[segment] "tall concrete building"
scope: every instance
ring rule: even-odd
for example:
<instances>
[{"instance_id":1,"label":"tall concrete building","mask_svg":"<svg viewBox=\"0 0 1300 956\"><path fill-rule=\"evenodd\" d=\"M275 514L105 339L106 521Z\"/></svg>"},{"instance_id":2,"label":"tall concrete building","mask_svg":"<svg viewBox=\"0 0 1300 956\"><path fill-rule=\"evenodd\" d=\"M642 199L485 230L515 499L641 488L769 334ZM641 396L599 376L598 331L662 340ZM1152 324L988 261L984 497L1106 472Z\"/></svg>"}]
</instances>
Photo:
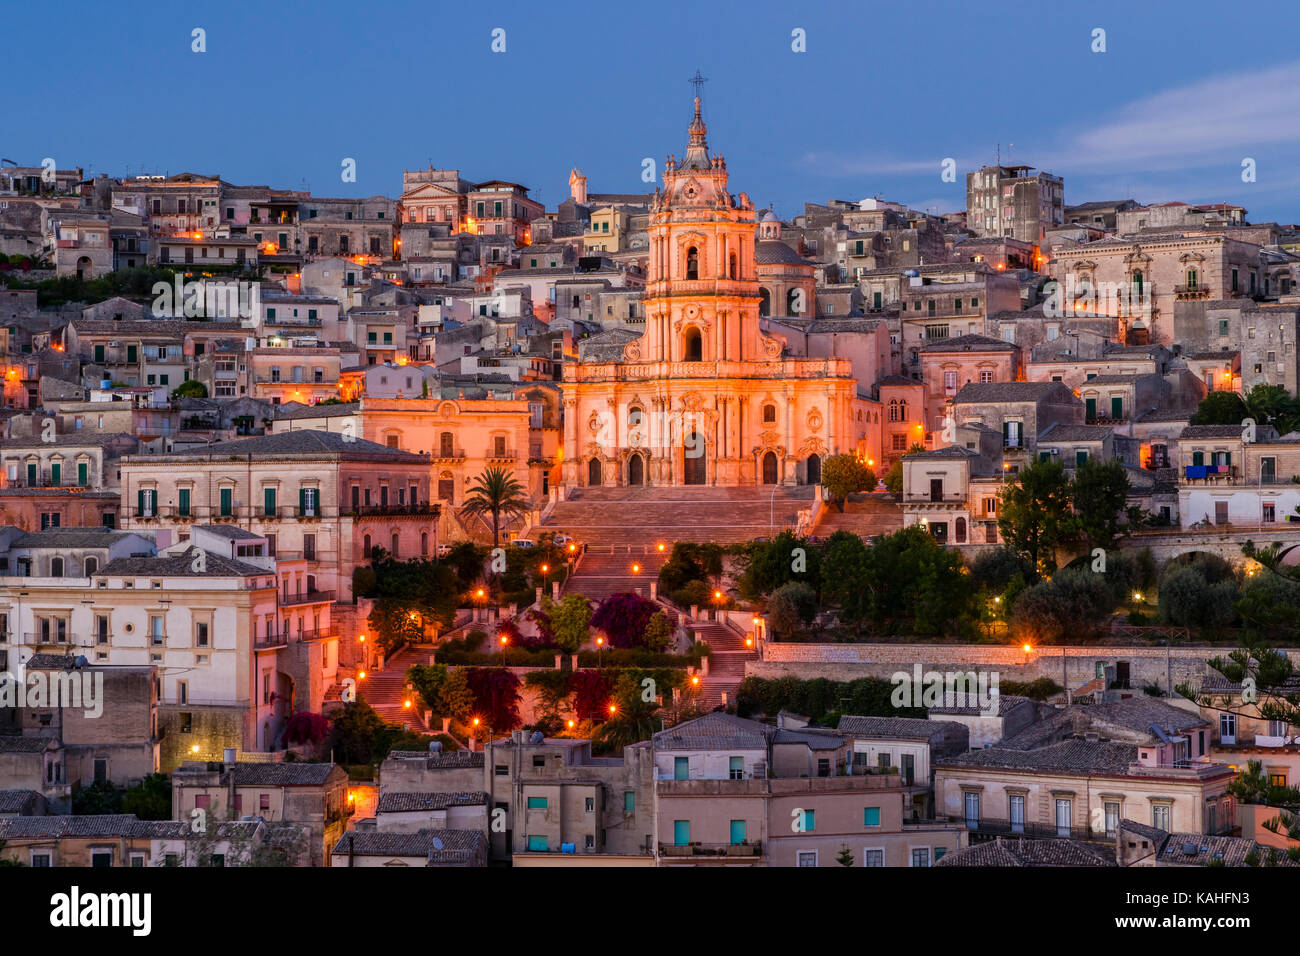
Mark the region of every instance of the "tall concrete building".
<instances>
[{"instance_id":1,"label":"tall concrete building","mask_svg":"<svg viewBox=\"0 0 1300 956\"><path fill-rule=\"evenodd\" d=\"M1064 223L1063 178L1044 172L1034 172L1033 167L994 165L967 174L967 226L981 237L1008 237L1036 243L1044 240L1046 230Z\"/></svg>"}]
</instances>

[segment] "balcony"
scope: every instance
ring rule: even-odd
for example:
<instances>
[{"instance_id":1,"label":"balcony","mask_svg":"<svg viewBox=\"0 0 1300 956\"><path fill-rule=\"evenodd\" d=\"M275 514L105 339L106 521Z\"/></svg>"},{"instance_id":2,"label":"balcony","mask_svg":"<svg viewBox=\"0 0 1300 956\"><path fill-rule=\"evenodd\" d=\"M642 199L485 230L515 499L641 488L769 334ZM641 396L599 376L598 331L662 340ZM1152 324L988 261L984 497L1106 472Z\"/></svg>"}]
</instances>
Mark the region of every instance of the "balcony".
<instances>
[{"instance_id":1,"label":"balcony","mask_svg":"<svg viewBox=\"0 0 1300 956\"><path fill-rule=\"evenodd\" d=\"M336 591L332 590L325 591L310 591L287 595L281 594L278 602L281 607L299 606L312 604L331 603L336 600Z\"/></svg>"},{"instance_id":2,"label":"balcony","mask_svg":"<svg viewBox=\"0 0 1300 956\"><path fill-rule=\"evenodd\" d=\"M355 516L389 516L393 517L408 516L439 517L441 513L441 504L433 502L418 502L409 504L369 505L364 505L354 508L351 513Z\"/></svg>"},{"instance_id":3,"label":"balcony","mask_svg":"<svg viewBox=\"0 0 1300 956\"><path fill-rule=\"evenodd\" d=\"M965 492L950 492L942 495L936 495L932 493L917 493L905 495L905 501L909 503L927 503L940 505L945 504L963 504L967 499Z\"/></svg>"},{"instance_id":4,"label":"balcony","mask_svg":"<svg viewBox=\"0 0 1300 956\"><path fill-rule=\"evenodd\" d=\"M920 820L905 821L913 825L932 825L946 823L964 823L973 843L986 842L1000 836L1026 837L1040 839L1066 838L1093 842L1114 840L1114 833L1108 835L1103 831L1077 826L1062 827L1055 824L1019 821L994 818L966 819L957 817L924 821Z\"/></svg>"},{"instance_id":5,"label":"balcony","mask_svg":"<svg viewBox=\"0 0 1300 956\"><path fill-rule=\"evenodd\" d=\"M1212 297L1210 291L1207 287L1202 287L1197 284L1191 285L1180 285L1174 287L1175 298L1178 300L1192 300L1207 299Z\"/></svg>"},{"instance_id":6,"label":"balcony","mask_svg":"<svg viewBox=\"0 0 1300 956\"><path fill-rule=\"evenodd\" d=\"M463 460L467 457L464 449L458 448L453 449L442 449L438 452L432 453L431 457L433 461L458 461Z\"/></svg>"},{"instance_id":7,"label":"balcony","mask_svg":"<svg viewBox=\"0 0 1300 956\"><path fill-rule=\"evenodd\" d=\"M1220 482L1235 483L1239 477L1238 466L1223 464L1218 465L1189 465L1184 468L1184 480L1188 482L1200 481L1208 484Z\"/></svg>"},{"instance_id":8,"label":"balcony","mask_svg":"<svg viewBox=\"0 0 1300 956\"><path fill-rule=\"evenodd\" d=\"M269 634L255 638L253 645L255 649L268 649L285 646L288 641L287 635L281 634Z\"/></svg>"},{"instance_id":9,"label":"balcony","mask_svg":"<svg viewBox=\"0 0 1300 956\"><path fill-rule=\"evenodd\" d=\"M762 856L762 841L746 842L736 844L694 842L686 845L659 843L660 856L671 857L700 857L758 858Z\"/></svg>"}]
</instances>

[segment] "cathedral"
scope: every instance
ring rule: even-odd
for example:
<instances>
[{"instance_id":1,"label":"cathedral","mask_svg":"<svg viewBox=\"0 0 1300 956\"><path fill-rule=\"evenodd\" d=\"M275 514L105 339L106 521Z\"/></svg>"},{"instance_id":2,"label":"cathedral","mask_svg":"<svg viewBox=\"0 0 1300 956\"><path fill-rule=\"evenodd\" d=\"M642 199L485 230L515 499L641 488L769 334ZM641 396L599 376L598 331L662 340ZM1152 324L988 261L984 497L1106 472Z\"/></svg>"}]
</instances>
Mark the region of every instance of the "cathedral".
<instances>
[{"instance_id":1,"label":"cathedral","mask_svg":"<svg viewBox=\"0 0 1300 956\"><path fill-rule=\"evenodd\" d=\"M847 359L790 357L781 338L761 330L756 211L747 194L730 195L725 158L709 152L699 96L695 98L687 148L680 161L669 155L650 210L648 271L644 296L645 334L627 343L621 360L572 363L565 368L563 398L565 407L563 479L567 486L793 485L818 483L825 456L858 451L864 438L865 409Z\"/></svg>"}]
</instances>

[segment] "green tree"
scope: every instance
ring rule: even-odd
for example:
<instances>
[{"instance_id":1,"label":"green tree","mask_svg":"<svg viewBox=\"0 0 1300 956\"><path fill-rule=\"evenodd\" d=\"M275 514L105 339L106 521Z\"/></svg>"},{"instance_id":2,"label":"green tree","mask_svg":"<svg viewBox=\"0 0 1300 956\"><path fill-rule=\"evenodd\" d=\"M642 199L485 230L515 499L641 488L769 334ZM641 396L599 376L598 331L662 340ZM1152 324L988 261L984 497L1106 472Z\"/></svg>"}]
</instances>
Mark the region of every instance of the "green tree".
<instances>
[{"instance_id":1,"label":"green tree","mask_svg":"<svg viewBox=\"0 0 1300 956\"><path fill-rule=\"evenodd\" d=\"M1211 391L1199 404L1193 420L1196 425L1240 425L1245 418L1250 417L1246 404L1234 391Z\"/></svg>"},{"instance_id":2,"label":"green tree","mask_svg":"<svg viewBox=\"0 0 1300 956\"><path fill-rule=\"evenodd\" d=\"M544 595L542 603L543 611L549 618L549 625L557 647L562 651L569 654L576 653L589 638L593 610L589 601L580 594L567 594L557 603Z\"/></svg>"},{"instance_id":3,"label":"green tree","mask_svg":"<svg viewBox=\"0 0 1300 956\"><path fill-rule=\"evenodd\" d=\"M1124 513L1129 489L1129 477L1122 463L1117 458L1101 463L1091 458L1078 467L1071 488L1076 523L1086 539L1089 551L1096 548L1110 549L1121 533L1120 515Z\"/></svg>"},{"instance_id":4,"label":"green tree","mask_svg":"<svg viewBox=\"0 0 1300 956\"><path fill-rule=\"evenodd\" d=\"M1261 760L1248 760L1246 769L1227 785L1227 791L1246 804L1266 805L1290 809L1296 808L1300 803L1300 789L1289 786L1280 786L1270 782L1269 775L1265 772Z\"/></svg>"},{"instance_id":5,"label":"green tree","mask_svg":"<svg viewBox=\"0 0 1300 956\"><path fill-rule=\"evenodd\" d=\"M446 680L440 689L442 711L441 716L449 717L463 725L473 713L475 705L475 697L468 684L467 676L463 668L454 668L449 670Z\"/></svg>"},{"instance_id":6,"label":"green tree","mask_svg":"<svg viewBox=\"0 0 1300 956\"><path fill-rule=\"evenodd\" d=\"M757 600L791 581L801 581L809 584L815 589L820 589L820 549L813 547L804 539L797 538L788 528L768 542L757 542L749 544L741 560L743 568L736 583L741 595L751 600Z\"/></svg>"},{"instance_id":7,"label":"green tree","mask_svg":"<svg viewBox=\"0 0 1300 956\"><path fill-rule=\"evenodd\" d=\"M208 391L205 385L200 381L191 379L184 382L171 392L173 399L190 398L204 398L208 397Z\"/></svg>"},{"instance_id":8,"label":"green tree","mask_svg":"<svg viewBox=\"0 0 1300 956\"><path fill-rule=\"evenodd\" d=\"M454 619L461 589L451 565L426 558L397 561L381 548L372 559L371 567L375 576L373 585L368 592L375 602L368 619L370 627L376 635L376 642L388 652L405 644L418 642L422 639L426 625L450 626Z\"/></svg>"},{"instance_id":9,"label":"green tree","mask_svg":"<svg viewBox=\"0 0 1300 956\"><path fill-rule=\"evenodd\" d=\"M655 651L666 651L673 641L673 629L665 613L661 609L651 617L645 631L644 642L648 650Z\"/></svg>"},{"instance_id":10,"label":"green tree","mask_svg":"<svg viewBox=\"0 0 1300 956\"><path fill-rule=\"evenodd\" d=\"M852 454L839 454L827 458L822 467L821 484L826 491L830 501L835 504L839 511L843 512L845 503L849 495L874 489L877 483L876 475L872 469Z\"/></svg>"},{"instance_id":11,"label":"green tree","mask_svg":"<svg viewBox=\"0 0 1300 956\"><path fill-rule=\"evenodd\" d=\"M843 867L852 867L854 864L854 858L851 850L847 844L843 844L839 852L836 857L836 862Z\"/></svg>"},{"instance_id":12,"label":"green tree","mask_svg":"<svg viewBox=\"0 0 1300 956\"><path fill-rule=\"evenodd\" d=\"M1284 386L1262 383L1255 385L1246 396L1244 402L1248 415L1260 425L1268 424L1274 427L1281 436L1295 430L1300 424L1300 402L1288 392Z\"/></svg>"},{"instance_id":13,"label":"green tree","mask_svg":"<svg viewBox=\"0 0 1300 956\"><path fill-rule=\"evenodd\" d=\"M898 457L891 465L884 479L884 483L889 493L896 498L901 498L903 491L903 464L902 457ZM920 443L915 443L907 449L907 455L923 452L927 449Z\"/></svg>"},{"instance_id":14,"label":"green tree","mask_svg":"<svg viewBox=\"0 0 1300 956\"><path fill-rule=\"evenodd\" d=\"M418 664L408 668L406 678L416 690L425 706L435 718L449 715L445 708L442 693L448 678L448 668L441 664Z\"/></svg>"},{"instance_id":15,"label":"green tree","mask_svg":"<svg viewBox=\"0 0 1300 956\"><path fill-rule=\"evenodd\" d=\"M1070 507L1070 482L1060 461L1039 461L1031 464L1016 476L1008 478L1001 491L998 512L998 530L1007 547L1019 553L1028 561L1033 578L1044 572L1050 573L1056 569L1055 553L1058 546L1069 539L1074 528Z\"/></svg>"},{"instance_id":16,"label":"green tree","mask_svg":"<svg viewBox=\"0 0 1300 956\"><path fill-rule=\"evenodd\" d=\"M1116 603L1114 594L1103 576L1090 571L1070 568L1061 571L1048 580L1041 581L1020 594L1015 601L1012 623L1017 639L1039 644L1059 643L1096 629L1114 609Z\"/></svg>"},{"instance_id":17,"label":"green tree","mask_svg":"<svg viewBox=\"0 0 1300 956\"><path fill-rule=\"evenodd\" d=\"M794 636L801 627L810 623L816 613L818 604L816 592L807 584L795 581L783 585L772 594L767 603L767 613L773 632L779 639L787 640Z\"/></svg>"},{"instance_id":18,"label":"green tree","mask_svg":"<svg viewBox=\"0 0 1300 956\"><path fill-rule=\"evenodd\" d=\"M142 820L167 820L172 818L172 797L170 779L167 774L156 773L148 775L137 785L126 790L122 800L122 812L135 815Z\"/></svg>"},{"instance_id":19,"label":"green tree","mask_svg":"<svg viewBox=\"0 0 1300 956\"><path fill-rule=\"evenodd\" d=\"M596 730L595 741L606 752L619 752L625 747L650 739L659 729L657 714L660 706L653 697L647 702L640 682L632 673L622 673L617 680L612 698L615 709L615 713Z\"/></svg>"},{"instance_id":20,"label":"green tree","mask_svg":"<svg viewBox=\"0 0 1300 956\"><path fill-rule=\"evenodd\" d=\"M462 514L471 517L490 516L493 538L493 548L498 549L501 519L503 515L510 519L526 514L531 504L523 485L515 479L509 469L491 465L475 478L462 506Z\"/></svg>"}]
</instances>

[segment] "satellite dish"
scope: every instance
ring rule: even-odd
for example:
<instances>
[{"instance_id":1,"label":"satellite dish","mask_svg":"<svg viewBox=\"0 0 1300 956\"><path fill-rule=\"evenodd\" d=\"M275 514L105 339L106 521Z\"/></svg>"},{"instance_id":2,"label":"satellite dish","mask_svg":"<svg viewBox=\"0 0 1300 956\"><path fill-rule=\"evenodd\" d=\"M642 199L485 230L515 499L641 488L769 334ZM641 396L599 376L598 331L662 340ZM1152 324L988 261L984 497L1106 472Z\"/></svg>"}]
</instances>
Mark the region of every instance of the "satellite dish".
<instances>
[{"instance_id":1,"label":"satellite dish","mask_svg":"<svg viewBox=\"0 0 1300 956\"><path fill-rule=\"evenodd\" d=\"M75 659L74 666L79 669L87 666L88 662L87 658L83 655L78 655Z\"/></svg>"},{"instance_id":2,"label":"satellite dish","mask_svg":"<svg viewBox=\"0 0 1300 956\"><path fill-rule=\"evenodd\" d=\"M543 743L544 739L544 734L540 731L534 731L531 736L530 740L531 744L536 745Z\"/></svg>"},{"instance_id":3,"label":"satellite dish","mask_svg":"<svg viewBox=\"0 0 1300 956\"><path fill-rule=\"evenodd\" d=\"M434 837L432 842L433 846L436 851L442 851L444 847L443 841L439 837Z\"/></svg>"}]
</instances>

